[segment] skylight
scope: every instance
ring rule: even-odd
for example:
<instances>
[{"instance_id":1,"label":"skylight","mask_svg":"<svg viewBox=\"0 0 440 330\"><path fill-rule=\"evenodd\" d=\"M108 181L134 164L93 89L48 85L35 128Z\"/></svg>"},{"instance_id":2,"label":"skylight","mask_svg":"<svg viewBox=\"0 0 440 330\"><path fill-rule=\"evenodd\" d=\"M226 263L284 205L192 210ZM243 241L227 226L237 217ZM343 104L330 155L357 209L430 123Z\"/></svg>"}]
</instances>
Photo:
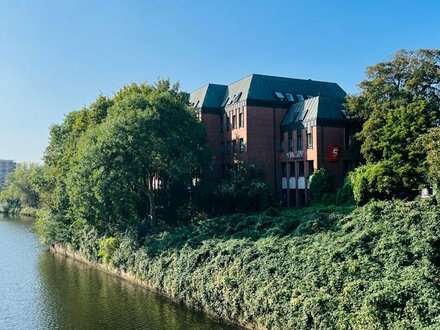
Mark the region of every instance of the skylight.
<instances>
[{"instance_id":1,"label":"skylight","mask_svg":"<svg viewBox=\"0 0 440 330\"><path fill-rule=\"evenodd\" d=\"M238 93L234 98L233 101L234 103L239 101L242 94L242 92Z\"/></svg>"},{"instance_id":2,"label":"skylight","mask_svg":"<svg viewBox=\"0 0 440 330\"><path fill-rule=\"evenodd\" d=\"M304 96L300 94L297 94L296 96L299 101L304 101Z\"/></svg>"},{"instance_id":3,"label":"skylight","mask_svg":"<svg viewBox=\"0 0 440 330\"><path fill-rule=\"evenodd\" d=\"M283 101L285 97L284 96L281 92L274 92L275 96L280 100Z\"/></svg>"},{"instance_id":4,"label":"skylight","mask_svg":"<svg viewBox=\"0 0 440 330\"><path fill-rule=\"evenodd\" d=\"M287 100L290 102L294 102L295 101L293 95L290 93L286 93Z\"/></svg>"},{"instance_id":5,"label":"skylight","mask_svg":"<svg viewBox=\"0 0 440 330\"><path fill-rule=\"evenodd\" d=\"M306 111L303 111L300 121L303 121L305 118L308 112L308 110L304 110Z\"/></svg>"},{"instance_id":6,"label":"skylight","mask_svg":"<svg viewBox=\"0 0 440 330\"><path fill-rule=\"evenodd\" d=\"M222 107L224 107L227 103L229 99L229 97L227 97L223 102L221 106Z\"/></svg>"},{"instance_id":7,"label":"skylight","mask_svg":"<svg viewBox=\"0 0 440 330\"><path fill-rule=\"evenodd\" d=\"M341 109L341 112L346 119L350 119L350 117L346 109Z\"/></svg>"}]
</instances>

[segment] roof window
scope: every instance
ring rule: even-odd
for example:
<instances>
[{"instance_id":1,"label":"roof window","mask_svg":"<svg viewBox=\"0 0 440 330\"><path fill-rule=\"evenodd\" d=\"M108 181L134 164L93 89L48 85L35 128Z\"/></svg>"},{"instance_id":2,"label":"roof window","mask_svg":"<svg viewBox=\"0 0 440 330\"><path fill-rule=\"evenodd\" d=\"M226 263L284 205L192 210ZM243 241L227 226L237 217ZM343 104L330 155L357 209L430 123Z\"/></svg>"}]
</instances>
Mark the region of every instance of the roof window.
<instances>
[{"instance_id":1,"label":"roof window","mask_svg":"<svg viewBox=\"0 0 440 330\"><path fill-rule=\"evenodd\" d=\"M300 119L300 121L303 121L305 118L308 112L308 110L305 110L305 112L304 110Z\"/></svg>"},{"instance_id":2,"label":"roof window","mask_svg":"<svg viewBox=\"0 0 440 330\"><path fill-rule=\"evenodd\" d=\"M222 107L224 107L227 103L229 99L229 97L227 97L223 102L221 106Z\"/></svg>"},{"instance_id":3,"label":"roof window","mask_svg":"<svg viewBox=\"0 0 440 330\"><path fill-rule=\"evenodd\" d=\"M286 93L287 100L290 102L294 102L295 100L292 94L290 93Z\"/></svg>"},{"instance_id":4,"label":"roof window","mask_svg":"<svg viewBox=\"0 0 440 330\"><path fill-rule=\"evenodd\" d=\"M350 119L350 115L348 113L346 109L341 109L341 112L345 118L346 119Z\"/></svg>"},{"instance_id":5,"label":"roof window","mask_svg":"<svg viewBox=\"0 0 440 330\"><path fill-rule=\"evenodd\" d=\"M304 101L304 96L300 94L297 94L296 96L299 101Z\"/></svg>"},{"instance_id":6,"label":"roof window","mask_svg":"<svg viewBox=\"0 0 440 330\"><path fill-rule=\"evenodd\" d=\"M233 101L234 103L239 101L242 94L242 92L238 93L233 99Z\"/></svg>"},{"instance_id":7,"label":"roof window","mask_svg":"<svg viewBox=\"0 0 440 330\"><path fill-rule=\"evenodd\" d=\"M285 97L284 96L281 92L274 92L275 95L279 100L284 101Z\"/></svg>"}]
</instances>

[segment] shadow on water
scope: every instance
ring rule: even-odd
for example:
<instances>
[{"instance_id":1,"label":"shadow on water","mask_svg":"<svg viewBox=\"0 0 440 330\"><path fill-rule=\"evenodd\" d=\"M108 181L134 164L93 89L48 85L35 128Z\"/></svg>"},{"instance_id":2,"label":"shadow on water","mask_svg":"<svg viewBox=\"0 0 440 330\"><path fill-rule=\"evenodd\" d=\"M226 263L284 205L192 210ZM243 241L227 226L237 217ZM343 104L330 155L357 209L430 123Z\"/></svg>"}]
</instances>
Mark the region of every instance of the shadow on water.
<instances>
[{"instance_id":1,"label":"shadow on water","mask_svg":"<svg viewBox=\"0 0 440 330\"><path fill-rule=\"evenodd\" d=\"M45 252L40 256L39 267L43 289L46 296L46 302L54 318L46 318L48 328L74 329L187 329L195 330L218 329L236 329L227 325L220 324L201 313L195 312L176 304L145 289L113 276L97 270L90 266L59 255Z\"/></svg>"}]
</instances>

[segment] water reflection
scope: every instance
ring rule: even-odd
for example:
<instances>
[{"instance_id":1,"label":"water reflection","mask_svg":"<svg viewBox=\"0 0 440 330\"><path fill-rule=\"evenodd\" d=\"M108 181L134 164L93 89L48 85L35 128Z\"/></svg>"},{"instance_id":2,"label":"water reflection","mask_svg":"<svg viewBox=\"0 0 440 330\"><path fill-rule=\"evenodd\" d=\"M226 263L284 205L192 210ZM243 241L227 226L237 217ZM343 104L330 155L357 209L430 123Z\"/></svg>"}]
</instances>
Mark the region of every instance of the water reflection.
<instances>
[{"instance_id":1,"label":"water reflection","mask_svg":"<svg viewBox=\"0 0 440 330\"><path fill-rule=\"evenodd\" d=\"M208 318L204 315L187 309L155 294L111 275L99 271L87 265L41 249L30 229L31 221L20 219L14 221L0 217L0 300L0 329L183 329L199 330L212 329L235 329Z\"/></svg>"}]
</instances>

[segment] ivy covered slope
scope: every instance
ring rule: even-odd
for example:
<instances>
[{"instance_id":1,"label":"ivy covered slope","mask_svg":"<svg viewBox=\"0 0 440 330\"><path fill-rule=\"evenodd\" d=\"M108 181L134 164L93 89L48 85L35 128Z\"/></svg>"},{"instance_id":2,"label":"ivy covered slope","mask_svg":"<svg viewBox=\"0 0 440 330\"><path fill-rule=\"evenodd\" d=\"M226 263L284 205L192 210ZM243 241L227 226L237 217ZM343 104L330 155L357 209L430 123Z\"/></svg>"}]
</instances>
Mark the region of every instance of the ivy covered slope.
<instances>
[{"instance_id":1,"label":"ivy covered slope","mask_svg":"<svg viewBox=\"0 0 440 330\"><path fill-rule=\"evenodd\" d=\"M119 238L99 238L95 230L85 225L70 230L72 244L91 259L107 262L113 266L134 273L155 288L184 302L222 317L265 328L282 329L338 328L343 329L415 329L440 328L440 294L439 279L440 249L440 207L419 201L412 202L390 201L386 202L374 202L355 210L345 207L319 207L286 211L282 214L236 215L222 217L149 236L141 247L126 236Z\"/></svg>"}]
</instances>

